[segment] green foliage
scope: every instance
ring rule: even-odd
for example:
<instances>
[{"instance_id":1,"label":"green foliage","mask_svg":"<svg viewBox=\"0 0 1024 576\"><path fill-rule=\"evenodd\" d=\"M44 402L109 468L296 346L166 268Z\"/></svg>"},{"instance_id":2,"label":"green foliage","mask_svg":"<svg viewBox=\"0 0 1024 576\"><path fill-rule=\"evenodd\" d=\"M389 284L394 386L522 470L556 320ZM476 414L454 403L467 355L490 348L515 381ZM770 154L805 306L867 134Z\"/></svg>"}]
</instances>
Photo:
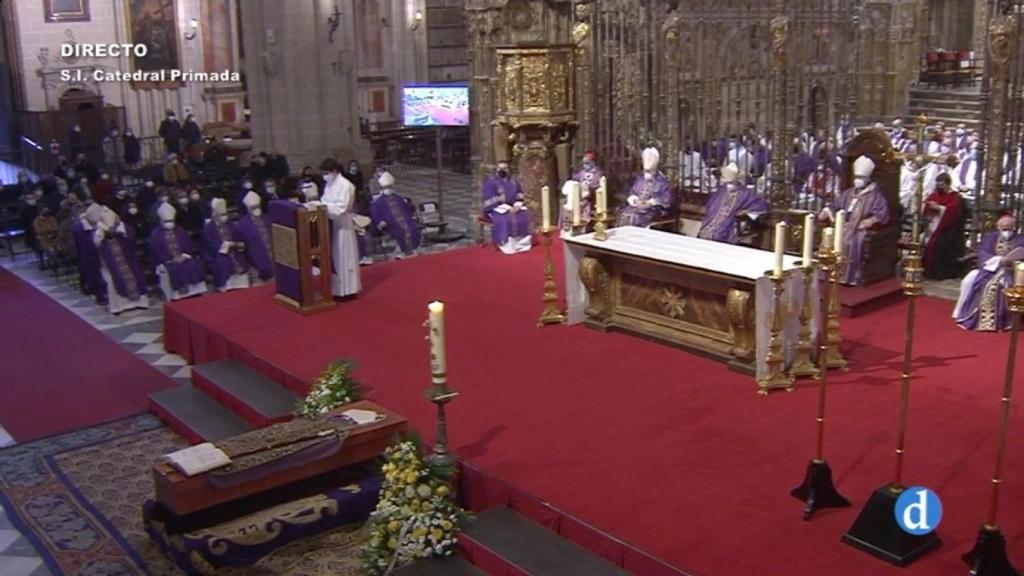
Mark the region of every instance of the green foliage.
<instances>
[{"instance_id":1,"label":"green foliage","mask_svg":"<svg viewBox=\"0 0 1024 576\"><path fill-rule=\"evenodd\" d=\"M362 398L361 388L359 383L352 377L356 367L355 362L345 359L334 362L327 367L314 384L305 400L298 404L296 411L299 415L309 418L318 418L336 407L354 402Z\"/></svg>"}]
</instances>

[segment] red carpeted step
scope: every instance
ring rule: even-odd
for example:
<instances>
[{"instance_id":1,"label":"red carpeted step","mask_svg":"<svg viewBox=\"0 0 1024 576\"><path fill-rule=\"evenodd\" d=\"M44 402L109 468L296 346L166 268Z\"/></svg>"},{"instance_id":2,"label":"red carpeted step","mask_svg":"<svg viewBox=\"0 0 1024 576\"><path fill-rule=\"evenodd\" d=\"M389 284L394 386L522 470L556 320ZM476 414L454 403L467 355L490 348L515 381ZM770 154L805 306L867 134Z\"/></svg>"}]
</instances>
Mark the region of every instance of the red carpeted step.
<instances>
[{"instance_id":1,"label":"red carpeted step","mask_svg":"<svg viewBox=\"0 0 1024 576\"><path fill-rule=\"evenodd\" d=\"M465 526L462 538L470 541L468 548L472 551L471 561L488 572L496 574L521 573L533 576L627 576L629 573L520 515L508 508L498 507L482 512Z\"/></svg>"},{"instance_id":2,"label":"red carpeted step","mask_svg":"<svg viewBox=\"0 0 1024 576\"><path fill-rule=\"evenodd\" d=\"M262 427L291 419L299 397L293 392L261 374L244 365L229 359L195 366L191 370L193 385L256 427Z\"/></svg>"},{"instance_id":3,"label":"red carpeted step","mask_svg":"<svg viewBox=\"0 0 1024 576\"><path fill-rule=\"evenodd\" d=\"M175 431L193 443L213 442L252 430L253 426L202 392L186 385L150 395L150 410L167 423Z\"/></svg>"},{"instance_id":4,"label":"red carpeted step","mask_svg":"<svg viewBox=\"0 0 1024 576\"><path fill-rule=\"evenodd\" d=\"M486 573L480 570L461 558L447 558L420 559L413 563L394 571L394 576L486 576Z\"/></svg>"},{"instance_id":5,"label":"red carpeted step","mask_svg":"<svg viewBox=\"0 0 1024 576\"><path fill-rule=\"evenodd\" d=\"M900 279L894 277L866 286L851 287L842 285L838 289L838 297L842 316L851 318L859 316L886 306L897 304L903 301L902 284Z\"/></svg>"}]
</instances>

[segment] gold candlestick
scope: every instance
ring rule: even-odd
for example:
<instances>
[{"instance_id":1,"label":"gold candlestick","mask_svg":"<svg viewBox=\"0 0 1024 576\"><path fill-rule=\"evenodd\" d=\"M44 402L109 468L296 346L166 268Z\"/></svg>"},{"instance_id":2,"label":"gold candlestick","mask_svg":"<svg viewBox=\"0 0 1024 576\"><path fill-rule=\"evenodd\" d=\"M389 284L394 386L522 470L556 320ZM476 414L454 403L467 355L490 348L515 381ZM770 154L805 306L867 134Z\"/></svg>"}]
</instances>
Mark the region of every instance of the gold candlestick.
<instances>
[{"instance_id":1,"label":"gold candlestick","mask_svg":"<svg viewBox=\"0 0 1024 576\"><path fill-rule=\"evenodd\" d=\"M825 309L819 310L818 363L819 394L817 412L817 437L815 455L809 462L803 483L791 491L791 495L805 503L803 517L805 521L810 519L815 511L822 508L850 507L850 502L838 492L834 485L831 469L824 456L825 412L828 369L827 362L827 340L821 336L827 323ZM822 279L827 278L836 266L838 256L832 249L832 245L825 245L819 252L818 259L822 272Z\"/></svg>"},{"instance_id":2,"label":"gold candlestick","mask_svg":"<svg viewBox=\"0 0 1024 576\"><path fill-rule=\"evenodd\" d=\"M538 321L538 327L554 324L565 324L566 317L559 308L558 304L560 300L554 276L554 269L551 251L552 238L555 228L547 227L542 230L543 240L545 251L545 277L543 293L543 299L544 306Z\"/></svg>"},{"instance_id":3,"label":"gold candlestick","mask_svg":"<svg viewBox=\"0 0 1024 576\"><path fill-rule=\"evenodd\" d=\"M607 215L603 212L598 212L594 221L594 239L600 241L604 241L608 239L607 228Z\"/></svg>"},{"instance_id":4,"label":"gold candlestick","mask_svg":"<svg viewBox=\"0 0 1024 576\"><path fill-rule=\"evenodd\" d=\"M812 338L811 322L814 316L813 308L814 304L812 290L813 281L817 276L819 264L813 261L802 268L803 274L804 297L800 315L801 328L795 349L796 355L789 374L794 378L810 376L816 379L820 377L820 371L818 366L813 360L815 344Z\"/></svg>"},{"instance_id":5,"label":"gold candlestick","mask_svg":"<svg viewBox=\"0 0 1024 576\"><path fill-rule=\"evenodd\" d=\"M1003 480L1003 463L1007 438L1012 390L1015 370L1015 362L1021 315L1024 311L1024 286L1017 285L1005 290L1012 323L1008 355L1001 402L1001 423L997 441L995 469L992 480L992 488L986 521L980 528L975 547L969 552L963 555L962 559L971 569L970 574L1001 576L1015 576L1019 573L1014 569L1007 556L1005 539L997 523L997 516L1000 491Z\"/></svg>"},{"instance_id":6,"label":"gold candlestick","mask_svg":"<svg viewBox=\"0 0 1024 576\"><path fill-rule=\"evenodd\" d=\"M826 363L829 369L839 368L846 372L849 368L848 364L840 349L842 338L840 334L840 323L839 319L840 309L838 298L838 292L839 276L846 262L846 257L834 253L836 260L828 275L829 290L828 297L826 335L827 348Z\"/></svg>"},{"instance_id":7,"label":"gold candlestick","mask_svg":"<svg viewBox=\"0 0 1024 576\"><path fill-rule=\"evenodd\" d=\"M783 326L781 297L785 288L784 284L789 276L785 272L779 275L775 275L773 270L765 273L771 279L773 290L773 314L769 346L766 359L767 369L766 375L758 381L759 388L758 393L766 396L771 389L782 388L790 392L793 388L793 378L784 370L785 356L782 340L782 334Z\"/></svg>"}]
</instances>

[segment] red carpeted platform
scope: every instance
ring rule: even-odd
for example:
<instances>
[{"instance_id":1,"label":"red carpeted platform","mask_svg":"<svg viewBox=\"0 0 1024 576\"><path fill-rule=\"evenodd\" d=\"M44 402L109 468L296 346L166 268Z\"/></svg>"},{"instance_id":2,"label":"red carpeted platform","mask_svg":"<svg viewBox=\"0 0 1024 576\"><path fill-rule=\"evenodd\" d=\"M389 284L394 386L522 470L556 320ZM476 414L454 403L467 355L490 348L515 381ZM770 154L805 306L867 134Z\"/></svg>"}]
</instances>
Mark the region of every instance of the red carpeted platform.
<instances>
[{"instance_id":1,"label":"red carpeted platform","mask_svg":"<svg viewBox=\"0 0 1024 576\"><path fill-rule=\"evenodd\" d=\"M924 297L920 302L905 480L937 490L944 503L943 548L905 569L894 568L839 542L872 490L891 480L905 317L902 304L842 322L851 371L831 378L827 453L841 491L855 503L852 509L823 511L810 522L801 521L802 505L788 494L800 481L814 445L816 385L805 381L794 392L757 396L754 380L686 352L620 334L604 334L578 326L537 328L542 282L543 252L507 257L486 249L470 249L363 268L364 293L329 313L305 318L271 302L271 286L175 303L166 309L167 346L200 362L231 356L301 390L327 363L339 357L355 358L375 400L405 415L429 439L433 436L434 410L422 396L429 383L427 346L423 324L430 299L446 300L449 381L462 393L449 408L449 428L455 452L470 465L468 500L478 506L504 502L639 574L667 574L665 568L636 552L630 545L696 575L786 574L955 576L967 573L958 556L970 549L987 505L1008 336L961 332L949 319L952 303ZM1024 566L1024 449L1011 439L1007 460L1001 518L1013 557ZM1010 438L1024 436L1024 408L1016 407ZM592 531L592 527L622 541L618 543Z\"/></svg>"},{"instance_id":2,"label":"red carpeted platform","mask_svg":"<svg viewBox=\"0 0 1024 576\"><path fill-rule=\"evenodd\" d=\"M148 394L175 386L171 380L79 318L75 314L8 271L0 267L0 422L16 441L23 442L69 430L108 421L145 410L148 405Z\"/></svg>"}]
</instances>

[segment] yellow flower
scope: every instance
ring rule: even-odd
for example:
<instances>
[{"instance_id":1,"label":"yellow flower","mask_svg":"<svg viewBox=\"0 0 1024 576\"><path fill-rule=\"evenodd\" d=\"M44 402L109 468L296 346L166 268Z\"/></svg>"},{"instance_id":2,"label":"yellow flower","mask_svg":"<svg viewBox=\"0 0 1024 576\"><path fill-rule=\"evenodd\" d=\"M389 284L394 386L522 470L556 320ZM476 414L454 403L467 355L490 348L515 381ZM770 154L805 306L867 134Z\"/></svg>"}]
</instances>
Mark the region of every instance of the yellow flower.
<instances>
[{"instance_id":1,"label":"yellow flower","mask_svg":"<svg viewBox=\"0 0 1024 576\"><path fill-rule=\"evenodd\" d=\"M406 473L404 480L408 483L414 483L416 480L418 475L417 475L416 471L412 470L411 470Z\"/></svg>"},{"instance_id":2,"label":"yellow flower","mask_svg":"<svg viewBox=\"0 0 1024 576\"><path fill-rule=\"evenodd\" d=\"M441 485L436 488L435 493L439 496L443 496L441 497L447 496L450 492L450 488L446 485Z\"/></svg>"},{"instance_id":3,"label":"yellow flower","mask_svg":"<svg viewBox=\"0 0 1024 576\"><path fill-rule=\"evenodd\" d=\"M388 525L388 530L391 532L398 532L401 526L401 524L397 521L391 521Z\"/></svg>"},{"instance_id":4,"label":"yellow flower","mask_svg":"<svg viewBox=\"0 0 1024 576\"><path fill-rule=\"evenodd\" d=\"M453 529L453 525L450 521L446 520L443 520L441 524L442 529L446 531L449 531Z\"/></svg>"},{"instance_id":5,"label":"yellow flower","mask_svg":"<svg viewBox=\"0 0 1024 576\"><path fill-rule=\"evenodd\" d=\"M397 548L398 542L397 538L390 538L388 542L388 547L389 549L393 549Z\"/></svg>"},{"instance_id":6,"label":"yellow flower","mask_svg":"<svg viewBox=\"0 0 1024 576\"><path fill-rule=\"evenodd\" d=\"M438 542L442 540L444 536L443 531L438 528L431 528L431 537L434 541Z\"/></svg>"},{"instance_id":7,"label":"yellow flower","mask_svg":"<svg viewBox=\"0 0 1024 576\"><path fill-rule=\"evenodd\" d=\"M427 533L427 529L423 527L419 527L414 530L412 534L413 538L421 538Z\"/></svg>"}]
</instances>

